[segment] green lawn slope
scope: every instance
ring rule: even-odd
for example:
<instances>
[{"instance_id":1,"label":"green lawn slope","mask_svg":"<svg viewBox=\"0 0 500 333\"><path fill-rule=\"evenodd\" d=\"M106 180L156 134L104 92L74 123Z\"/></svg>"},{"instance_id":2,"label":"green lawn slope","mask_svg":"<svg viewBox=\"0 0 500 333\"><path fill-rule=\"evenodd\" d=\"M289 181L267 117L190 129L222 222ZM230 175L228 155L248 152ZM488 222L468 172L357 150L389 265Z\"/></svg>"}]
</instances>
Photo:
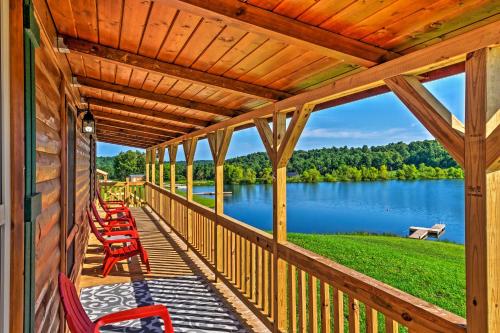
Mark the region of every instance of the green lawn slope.
<instances>
[{"instance_id":1,"label":"green lawn slope","mask_svg":"<svg viewBox=\"0 0 500 333\"><path fill-rule=\"evenodd\" d=\"M339 263L441 307L461 316L465 316L465 259L464 246L452 243L416 240L401 237L357 234L336 234L330 235L308 234L296 234L292 233L287 236L289 241L304 248L329 258Z\"/></svg>"}]
</instances>

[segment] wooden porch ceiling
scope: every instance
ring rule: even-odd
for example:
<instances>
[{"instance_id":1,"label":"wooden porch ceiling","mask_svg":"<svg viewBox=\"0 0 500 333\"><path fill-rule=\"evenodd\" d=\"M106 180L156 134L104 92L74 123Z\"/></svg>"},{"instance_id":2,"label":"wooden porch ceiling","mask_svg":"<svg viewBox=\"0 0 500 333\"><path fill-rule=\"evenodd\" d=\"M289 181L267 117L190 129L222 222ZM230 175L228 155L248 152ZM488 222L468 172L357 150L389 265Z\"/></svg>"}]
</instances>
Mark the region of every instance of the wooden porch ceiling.
<instances>
[{"instance_id":1,"label":"wooden porch ceiling","mask_svg":"<svg viewBox=\"0 0 500 333\"><path fill-rule=\"evenodd\" d=\"M341 78L416 51L448 38L499 20L500 10L498 0L475 0L464 2L446 0L436 1L393 0L389 1L269 0L203 0L118 1L96 0L90 5L84 0L46 0L58 34L64 37L64 43L57 46L65 55L79 86L79 94L86 98L98 120L97 127L107 129L111 126L133 136L105 137L108 141L133 143L132 138L142 133L144 138L162 141L191 133L283 100L292 100L295 95L324 87Z\"/></svg>"}]
</instances>

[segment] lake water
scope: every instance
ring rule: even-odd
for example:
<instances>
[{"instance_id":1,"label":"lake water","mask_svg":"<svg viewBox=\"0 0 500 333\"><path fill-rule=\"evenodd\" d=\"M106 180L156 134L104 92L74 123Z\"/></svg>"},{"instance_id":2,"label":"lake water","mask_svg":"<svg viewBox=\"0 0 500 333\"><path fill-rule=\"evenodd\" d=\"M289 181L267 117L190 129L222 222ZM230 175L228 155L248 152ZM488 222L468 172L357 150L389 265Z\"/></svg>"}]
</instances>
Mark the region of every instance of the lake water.
<instances>
[{"instance_id":1,"label":"lake water","mask_svg":"<svg viewBox=\"0 0 500 333\"><path fill-rule=\"evenodd\" d=\"M435 223L446 223L446 232L440 239L464 243L464 192L462 180L420 180L418 181L394 181L339 183L322 183L314 184L292 183L287 185L287 228L289 232L318 233L339 233L354 232L389 233L407 237L409 226L431 227ZM272 185L225 185L225 191L233 191L232 195L225 197L225 213L239 220L264 230L272 230ZM196 186L193 192L213 191L213 187L205 186Z\"/></svg>"}]
</instances>

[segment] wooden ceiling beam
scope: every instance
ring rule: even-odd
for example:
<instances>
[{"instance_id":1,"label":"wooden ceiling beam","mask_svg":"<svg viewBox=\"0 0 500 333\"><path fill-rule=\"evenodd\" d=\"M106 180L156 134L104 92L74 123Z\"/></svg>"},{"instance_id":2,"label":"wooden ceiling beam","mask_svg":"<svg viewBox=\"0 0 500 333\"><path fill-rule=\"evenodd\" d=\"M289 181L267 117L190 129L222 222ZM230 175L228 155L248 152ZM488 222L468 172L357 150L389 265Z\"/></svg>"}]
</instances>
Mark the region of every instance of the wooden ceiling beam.
<instances>
[{"instance_id":1,"label":"wooden ceiling beam","mask_svg":"<svg viewBox=\"0 0 500 333\"><path fill-rule=\"evenodd\" d=\"M92 98L86 98L86 100L90 105L94 105L135 114L148 116L160 119L171 121L188 125L198 128L202 128L207 126L212 123L206 121L195 118L178 115L161 111L155 111L155 110L138 107L125 104L107 101L102 99Z\"/></svg>"},{"instance_id":2,"label":"wooden ceiling beam","mask_svg":"<svg viewBox=\"0 0 500 333\"><path fill-rule=\"evenodd\" d=\"M64 39L66 47L73 53L91 57L95 59L107 61L118 65L122 65L152 73L166 76L219 90L223 90L228 92L241 94L249 97L273 101L291 97L289 93L229 78L166 62L121 50L67 36Z\"/></svg>"},{"instance_id":3,"label":"wooden ceiling beam","mask_svg":"<svg viewBox=\"0 0 500 333\"><path fill-rule=\"evenodd\" d=\"M390 51L313 26L237 0L160 0L173 7L210 19L220 20L229 25L248 31L261 34L302 48L306 50L311 50L323 55L365 67L370 67L399 56L398 54Z\"/></svg>"},{"instance_id":4,"label":"wooden ceiling beam","mask_svg":"<svg viewBox=\"0 0 500 333\"><path fill-rule=\"evenodd\" d=\"M232 117L241 113L239 111L204 103L194 101L162 94L155 93L150 91L143 90L121 85L111 83L90 78L81 76L77 76L78 84L91 88L103 90L134 97L180 107L194 110L214 115L225 117Z\"/></svg>"},{"instance_id":5,"label":"wooden ceiling beam","mask_svg":"<svg viewBox=\"0 0 500 333\"><path fill-rule=\"evenodd\" d=\"M169 131L177 132L183 134L190 132L188 128L176 126L169 124L162 123L138 118L104 111L92 109L92 114L97 118L111 119L113 120L127 123L130 126L135 126L136 124L144 126L149 127L160 129L171 130Z\"/></svg>"},{"instance_id":6,"label":"wooden ceiling beam","mask_svg":"<svg viewBox=\"0 0 500 333\"><path fill-rule=\"evenodd\" d=\"M107 132L97 131L96 133L98 137L104 137L112 139L122 140L124 142L130 142L148 145L154 145L156 141L147 140L138 138L133 138L121 136L122 135Z\"/></svg>"},{"instance_id":7,"label":"wooden ceiling beam","mask_svg":"<svg viewBox=\"0 0 500 333\"><path fill-rule=\"evenodd\" d=\"M162 140L135 136L131 135L127 135L122 133L118 133L113 131L109 131L104 129L97 129L96 133L97 133L98 137L100 135L104 135L110 137L123 138L123 139L137 142L141 142L150 144L154 145Z\"/></svg>"},{"instance_id":8,"label":"wooden ceiling beam","mask_svg":"<svg viewBox=\"0 0 500 333\"><path fill-rule=\"evenodd\" d=\"M105 136L98 136L97 139L98 142L102 142L119 145L127 146L144 149L148 147L148 145L143 143L130 142L126 142L126 141L114 138L110 138Z\"/></svg>"},{"instance_id":9,"label":"wooden ceiling beam","mask_svg":"<svg viewBox=\"0 0 500 333\"><path fill-rule=\"evenodd\" d=\"M122 128L110 126L98 123L96 128L99 130L102 130L119 134L121 134L138 137L143 137L148 139L159 140L166 140L171 137L155 134L153 134L145 132L136 131L132 129L128 128Z\"/></svg>"},{"instance_id":10,"label":"wooden ceiling beam","mask_svg":"<svg viewBox=\"0 0 500 333\"><path fill-rule=\"evenodd\" d=\"M159 136L165 136L171 138L175 137L179 134L174 132L163 129L155 129L145 126L136 123L132 129L129 124L120 121L116 121L112 119L100 118L96 117L97 121L97 126L104 125L122 129L126 129L130 131L141 133L146 133L155 134Z\"/></svg>"}]
</instances>

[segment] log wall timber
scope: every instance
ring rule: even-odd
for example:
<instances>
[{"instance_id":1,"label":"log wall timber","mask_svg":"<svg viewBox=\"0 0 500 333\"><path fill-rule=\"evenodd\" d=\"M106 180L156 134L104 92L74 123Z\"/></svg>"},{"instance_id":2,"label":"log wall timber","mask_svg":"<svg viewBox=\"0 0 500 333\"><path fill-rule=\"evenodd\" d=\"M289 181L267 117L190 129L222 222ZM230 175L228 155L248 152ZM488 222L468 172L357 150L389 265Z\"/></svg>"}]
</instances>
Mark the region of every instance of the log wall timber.
<instances>
[{"instance_id":1,"label":"log wall timber","mask_svg":"<svg viewBox=\"0 0 500 333\"><path fill-rule=\"evenodd\" d=\"M108 47L94 43L66 36L64 39L66 45L71 52L92 57L99 60L103 60L118 64L129 66L136 69L144 70L150 73L164 75L172 77L188 82L226 91L237 93L255 98L261 98L269 100L280 100L291 96L291 94L284 92L216 75L171 63L161 61L121 50Z\"/></svg>"},{"instance_id":2,"label":"log wall timber","mask_svg":"<svg viewBox=\"0 0 500 333\"><path fill-rule=\"evenodd\" d=\"M277 14L236 0L217 0L213 1L195 0L162 0L166 3L180 9L211 19L220 20L227 24L267 36L271 38L302 47L307 50L313 50L321 54L338 59L346 62L368 67L372 66L385 60L397 57L395 53L324 30Z\"/></svg>"},{"instance_id":3,"label":"log wall timber","mask_svg":"<svg viewBox=\"0 0 500 333\"><path fill-rule=\"evenodd\" d=\"M111 83L86 77L78 76L77 79L78 83L86 87L108 91L143 99L154 101L162 103L195 110L219 116L230 117L237 115L240 111L228 109L221 107L171 96L152 92Z\"/></svg>"},{"instance_id":4,"label":"log wall timber","mask_svg":"<svg viewBox=\"0 0 500 333\"><path fill-rule=\"evenodd\" d=\"M499 43L500 39L500 30L495 22L451 38L423 49L418 50L412 53L339 79L326 86L302 93L270 105L253 110L232 118L165 142L160 145L166 145L193 137L202 137L211 132L228 127L235 127L251 123L256 118L267 118L272 116L275 108L282 110L293 108L297 105L308 103L321 104L385 85L384 80L401 74L414 75L424 74L431 71L459 63L464 61L466 53L470 52Z\"/></svg>"},{"instance_id":5,"label":"log wall timber","mask_svg":"<svg viewBox=\"0 0 500 333\"><path fill-rule=\"evenodd\" d=\"M66 258L62 238L66 238L63 225L67 223L62 214L61 202L65 202L61 196L66 185L65 176L62 170L66 162L60 157L65 156L62 136L66 134L63 129L66 125L63 115L66 110L66 103L71 104L71 97L67 98L64 77L51 47L42 34L41 47L36 49L35 71L36 93L36 182L37 192L42 193L42 210L40 215L37 219L35 294L36 300L35 311L35 332L56 332L63 326L59 311L59 298L57 290L57 274L64 265L60 262ZM89 139L81 133L81 122L77 120L75 166L76 170L75 189L75 229L71 236L75 244L75 262L72 278L77 279L80 271L88 235L87 224L83 217L84 207L89 203L90 185L90 152Z\"/></svg>"},{"instance_id":6,"label":"log wall timber","mask_svg":"<svg viewBox=\"0 0 500 333\"><path fill-rule=\"evenodd\" d=\"M498 130L500 123L500 101L498 94L500 87L500 47L482 49L468 55L466 62L466 89L465 182L466 240L467 322L468 332L500 332L500 187L500 171L494 171L488 170L488 152L498 154L498 149L487 148L490 143L494 145L495 141L488 141L489 137Z\"/></svg>"}]
</instances>

